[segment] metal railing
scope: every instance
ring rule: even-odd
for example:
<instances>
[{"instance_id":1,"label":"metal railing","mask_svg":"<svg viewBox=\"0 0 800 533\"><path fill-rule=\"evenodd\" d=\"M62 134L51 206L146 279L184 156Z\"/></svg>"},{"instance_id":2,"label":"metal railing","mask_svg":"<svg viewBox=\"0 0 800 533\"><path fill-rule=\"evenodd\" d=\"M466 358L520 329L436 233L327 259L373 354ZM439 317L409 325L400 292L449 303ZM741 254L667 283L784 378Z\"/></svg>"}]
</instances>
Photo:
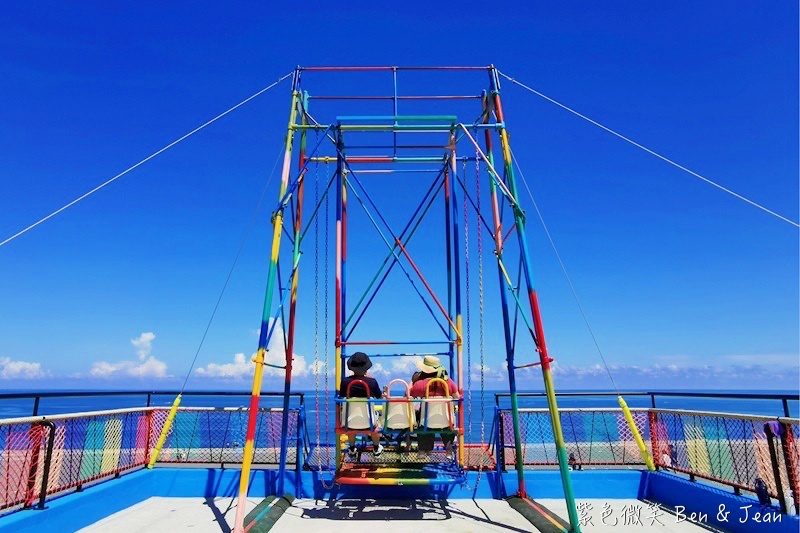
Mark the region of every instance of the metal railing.
<instances>
[{"instance_id":1,"label":"metal railing","mask_svg":"<svg viewBox=\"0 0 800 533\"><path fill-rule=\"evenodd\" d=\"M756 492L759 484L763 481L770 496L777 499L785 513L790 505L798 512L800 468L800 419L681 410L631 408L634 421L657 468L685 474L692 480L700 479L730 487L738 494L742 491ZM644 463L621 409L559 409L559 415L570 465L574 469L609 466L642 467ZM526 467L555 467L558 463L549 411L545 409L519 409L522 462ZM514 466L516 458L511 410L496 408L498 423L493 441L498 469Z\"/></svg>"},{"instance_id":2,"label":"metal railing","mask_svg":"<svg viewBox=\"0 0 800 533\"><path fill-rule=\"evenodd\" d=\"M577 468L588 466L642 466L644 462L621 409L567 409L559 409L562 431L570 461ZM548 409L519 409L519 415L523 466L553 466L558 464L550 415ZM497 408L497 463L508 466L515 464L516 456L511 411ZM649 436L646 409L631 409L634 421L647 444Z\"/></svg>"},{"instance_id":3,"label":"metal railing","mask_svg":"<svg viewBox=\"0 0 800 533\"><path fill-rule=\"evenodd\" d=\"M621 396L628 398L640 399L649 398L649 408L658 408L657 399L662 399L662 407L671 407L663 403L667 399L688 399L757 401L761 403L772 402L780 402L782 415L787 418L792 416L789 402L800 402L800 397L795 394L773 393L741 393L670 391L643 391L609 392L600 391L596 392L557 392L555 396L559 399L574 400L596 398L614 398ZM520 401L546 400L546 394L542 392L523 392L516 395ZM494 393L496 407L502 407L501 400L510 398L511 393Z\"/></svg>"},{"instance_id":4,"label":"metal railing","mask_svg":"<svg viewBox=\"0 0 800 533\"><path fill-rule=\"evenodd\" d=\"M248 414L248 408L179 408L158 459L159 463L182 463L231 464L242 464ZM279 465L283 409L277 408L261 408L257 420L253 465ZM287 464L295 465L302 452L303 441L301 428L303 408L290 410L288 421L288 431L290 447L287 451ZM169 409L156 408L154 412L154 427L156 437L160 434Z\"/></svg>"},{"instance_id":5,"label":"metal railing","mask_svg":"<svg viewBox=\"0 0 800 533\"><path fill-rule=\"evenodd\" d=\"M3 451L0 457L0 512L31 506L38 500L38 507L43 508L46 497L73 488L80 490L84 484L108 477L114 477L125 471L144 466L149 458L153 409L123 409L121 410L42 417L17 418L0 421L0 438L3 444Z\"/></svg>"},{"instance_id":6,"label":"metal railing","mask_svg":"<svg viewBox=\"0 0 800 533\"><path fill-rule=\"evenodd\" d=\"M27 507L43 507L46 498L146 466L166 418L168 407L150 407L0 420L0 513ZM760 479L785 510L791 503L791 494L797 507L800 457L800 423L797 419L656 408L631 408L635 423L657 467L702 480L731 487L735 491L756 491ZM167 464L203 463L224 466L241 464L248 409L240 407L186 407L179 409L158 461ZM563 408L559 415L572 468L642 467L644 462L619 408ZM520 409L523 464L533 468L548 468L557 464L550 414L546 409ZM277 407L259 409L254 464L278 465L283 411ZM287 463L298 469L309 463L309 441L302 394L295 394L300 404L289 412ZM490 451L499 470L516 463L510 410L496 407L491 432ZM60 393L0 394L0 398L38 398L64 396ZM745 395L759 399L782 399L787 406L794 397L781 395ZM143 391L143 400L173 394ZM242 393L219 393L215 396L246 396ZM651 398L668 393L637 393ZM74 396L96 396L102 393L78 393ZM573 396L599 396L592 394L566 393ZM133 395L130 390L113 395ZM710 397L733 397L715 394ZM334 447L326 442L325 449Z\"/></svg>"},{"instance_id":7,"label":"metal railing","mask_svg":"<svg viewBox=\"0 0 800 533\"><path fill-rule=\"evenodd\" d=\"M785 513L787 505L787 494L793 493L793 501L796 509L798 492L798 467L800 460L800 449L795 445L800 429L800 419L776 418L744 415L657 409L650 409L649 416L651 446L655 463L660 467L689 475L691 479L700 478L732 487L737 493L742 490L756 492L759 479L765 483L770 496L777 498Z\"/></svg>"},{"instance_id":8,"label":"metal railing","mask_svg":"<svg viewBox=\"0 0 800 533\"><path fill-rule=\"evenodd\" d=\"M72 490L80 490L87 484L118 476L127 471L144 467L149 460L169 411L167 407L145 407L94 412L0 420L0 441L3 447L0 456L0 513L32 507L44 508L46 498ZM179 409L161 452L158 463L201 463L219 465L241 464L248 410L240 408L199 408L187 407ZM279 463L283 410L274 409L259 409L253 464L275 465ZM302 456L304 407L290 409L288 420L289 442L294 445L287 455L287 463L300 469L297 458Z\"/></svg>"},{"instance_id":9,"label":"metal railing","mask_svg":"<svg viewBox=\"0 0 800 533\"><path fill-rule=\"evenodd\" d=\"M136 407L137 400L141 400L141 407L153 407L153 402L161 398L168 399L169 404L180 392L184 398L208 397L237 398L250 399L251 392L223 391L165 391L141 390L122 390L120 391L63 391L39 392L0 393L0 402L14 400L31 400L31 416L39 416L43 399L66 399L95 398L99 397L112 398L133 397L135 402L126 402L125 408ZM291 397L298 400L299 405L304 405L305 399L305 394L301 392L290 393ZM284 393L276 392L262 392L261 396L265 398L282 398Z\"/></svg>"}]
</instances>

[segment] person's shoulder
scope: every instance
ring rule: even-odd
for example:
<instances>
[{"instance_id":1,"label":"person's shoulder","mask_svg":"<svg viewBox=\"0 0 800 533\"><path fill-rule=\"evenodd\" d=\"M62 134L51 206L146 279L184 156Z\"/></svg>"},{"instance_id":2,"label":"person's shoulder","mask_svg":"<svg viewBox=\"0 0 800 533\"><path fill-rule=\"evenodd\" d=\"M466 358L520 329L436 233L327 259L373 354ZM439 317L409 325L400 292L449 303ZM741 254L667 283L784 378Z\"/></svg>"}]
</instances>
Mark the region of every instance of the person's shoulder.
<instances>
[{"instance_id":1,"label":"person's shoulder","mask_svg":"<svg viewBox=\"0 0 800 533\"><path fill-rule=\"evenodd\" d=\"M410 390L415 392L417 391L424 390L425 387L427 383L428 379L419 379L411 385Z\"/></svg>"}]
</instances>

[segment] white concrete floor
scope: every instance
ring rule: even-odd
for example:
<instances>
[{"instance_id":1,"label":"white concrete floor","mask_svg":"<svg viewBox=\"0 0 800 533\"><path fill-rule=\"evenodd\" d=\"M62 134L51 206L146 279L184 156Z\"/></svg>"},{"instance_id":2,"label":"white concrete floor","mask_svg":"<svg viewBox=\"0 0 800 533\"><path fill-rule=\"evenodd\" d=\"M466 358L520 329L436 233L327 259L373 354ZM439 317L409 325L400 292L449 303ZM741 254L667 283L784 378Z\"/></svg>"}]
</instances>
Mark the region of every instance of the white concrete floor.
<instances>
[{"instance_id":1,"label":"white concrete floor","mask_svg":"<svg viewBox=\"0 0 800 533\"><path fill-rule=\"evenodd\" d=\"M382 528L389 528L394 533L486 533L494 532L523 533L534 531L533 525L503 500L453 500L443 501L421 500L342 500L330 505L324 501L298 499L284 514L271 530L275 533L305 533L332 532L346 528L347 533L374 533ZM210 533L229 533L235 516L235 502L230 498L152 498L108 517L79 531L83 532L134 533L160 533L183 531ZM701 527L688 522L677 523L675 515L663 510L656 511L645 503L637 500L579 500L580 517L584 520L581 530L588 533L612 531L624 533L653 530L665 533L684 533L702 531ZM563 500L539 500L541 504L567 520L566 506ZM248 499L247 512L259 504L260 499Z\"/></svg>"}]
</instances>

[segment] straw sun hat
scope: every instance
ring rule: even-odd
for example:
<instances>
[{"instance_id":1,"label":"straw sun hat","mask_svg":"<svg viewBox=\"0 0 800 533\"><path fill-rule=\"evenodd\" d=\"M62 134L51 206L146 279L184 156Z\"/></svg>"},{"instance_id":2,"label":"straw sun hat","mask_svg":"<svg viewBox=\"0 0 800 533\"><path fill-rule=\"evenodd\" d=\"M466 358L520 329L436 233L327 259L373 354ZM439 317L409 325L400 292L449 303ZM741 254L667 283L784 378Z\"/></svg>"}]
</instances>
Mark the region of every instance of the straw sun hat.
<instances>
[{"instance_id":1,"label":"straw sun hat","mask_svg":"<svg viewBox=\"0 0 800 533\"><path fill-rule=\"evenodd\" d=\"M418 360L416 364L419 370L425 373L436 373L443 368L439 359L440 358L430 355L426 355L422 360Z\"/></svg>"}]
</instances>

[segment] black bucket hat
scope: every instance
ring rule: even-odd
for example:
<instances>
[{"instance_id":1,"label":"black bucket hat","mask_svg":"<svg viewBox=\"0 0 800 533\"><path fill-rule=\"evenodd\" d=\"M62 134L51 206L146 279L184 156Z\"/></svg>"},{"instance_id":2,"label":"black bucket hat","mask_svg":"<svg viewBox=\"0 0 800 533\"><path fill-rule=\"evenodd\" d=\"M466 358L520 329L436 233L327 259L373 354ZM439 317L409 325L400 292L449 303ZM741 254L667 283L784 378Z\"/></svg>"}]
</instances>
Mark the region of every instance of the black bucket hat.
<instances>
[{"instance_id":1,"label":"black bucket hat","mask_svg":"<svg viewBox=\"0 0 800 533\"><path fill-rule=\"evenodd\" d=\"M366 372L373 365L368 355L363 352L355 352L348 360L347 365L348 369L353 370L353 371L358 370Z\"/></svg>"}]
</instances>

